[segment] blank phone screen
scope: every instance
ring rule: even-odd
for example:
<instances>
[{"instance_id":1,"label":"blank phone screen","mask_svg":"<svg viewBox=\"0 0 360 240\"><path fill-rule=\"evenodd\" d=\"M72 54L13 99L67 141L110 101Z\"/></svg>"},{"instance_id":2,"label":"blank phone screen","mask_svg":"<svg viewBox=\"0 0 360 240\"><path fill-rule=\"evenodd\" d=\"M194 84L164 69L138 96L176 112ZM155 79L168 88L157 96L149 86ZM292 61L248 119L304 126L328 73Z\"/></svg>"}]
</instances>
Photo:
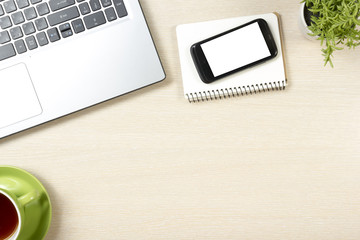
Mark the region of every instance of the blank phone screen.
<instances>
[{"instance_id":1,"label":"blank phone screen","mask_svg":"<svg viewBox=\"0 0 360 240\"><path fill-rule=\"evenodd\" d=\"M208 62L214 77L216 77L259 60L271 56L271 54L260 28L259 24L256 22L222 36L200 45Z\"/></svg>"}]
</instances>

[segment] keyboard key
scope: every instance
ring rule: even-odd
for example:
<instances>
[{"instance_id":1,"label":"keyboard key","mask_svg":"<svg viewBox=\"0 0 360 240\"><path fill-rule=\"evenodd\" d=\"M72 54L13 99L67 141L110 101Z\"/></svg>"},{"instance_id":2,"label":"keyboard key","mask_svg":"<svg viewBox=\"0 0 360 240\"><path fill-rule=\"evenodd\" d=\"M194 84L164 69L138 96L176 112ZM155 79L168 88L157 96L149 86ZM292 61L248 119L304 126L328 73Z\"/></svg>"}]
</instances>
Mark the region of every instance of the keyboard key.
<instances>
[{"instance_id":1,"label":"keyboard key","mask_svg":"<svg viewBox=\"0 0 360 240\"><path fill-rule=\"evenodd\" d=\"M16 53L12 43L9 43L9 44L2 46L0 46L0 61L1 61L16 55Z\"/></svg>"},{"instance_id":2,"label":"keyboard key","mask_svg":"<svg viewBox=\"0 0 360 240\"><path fill-rule=\"evenodd\" d=\"M41 33L37 33L36 36L38 42L40 46L43 46L48 44L48 40L46 36L45 32L39 32Z\"/></svg>"},{"instance_id":3,"label":"keyboard key","mask_svg":"<svg viewBox=\"0 0 360 240\"><path fill-rule=\"evenodd\" d=\"M22 26L24 34L27 35L31 34L35 32L35 28L33 23L31 22L29 22L22 25Z\"/></svg>"},{"instance_id":4,"label":"keyboard key","mask_svg":"<svg viewBox=\"0 0 360 240\"><path fill-rule=\"evenodd\" d=\"M67 30L71 28L69 23L66 23L59 26L60 33L61 32Z\"/></svg>"},{"instance_id":5,"label":"keyboard key","mask_svg":"<svg viewBox=\"0 0 360 240\"><path fill-rule=\"evenodd\" d=\"M75 33L76 33L76 34L84 31L85 29L84 25L81 19L77 19L77 20L72 21L72 23L71 23Z\"/></svg>"},{"instance_id":6,"label":"keyboard key","mask_svg":"<svg viewBox=\"0 0 360 240\"><path fill-rule=\"evenodd\" d=\"M5 9L6 14L7 13L10 13L16 11L17 9L14 1L13 0L9 0L5 2L4 1L3 5Z\"/></svg>"},{"instance_id":7,"label":"keyboard key","mask_svg":"<svg viewBox=\"0 0 360 240\"><path fill-rule=\"evenodd\" d=\"M85 2L80 4L79 5L79 9L82 15L85 15L90 13L91 11L89 6L87 2Z\"/></svg>"},{"instance_id":8,"label":"keyboard key","mask_svg":"<svg viewBox=\"0 0 360 240\"><path fill-rule=\"evenodd\" d=\"M4 11L1 5L0 6L0 16L4 15Z\"/></svg>"},{"instance_id":9,"label":"keyboard key","mask_svg":"<svg viewBox=\"0 0 360 240\"><path fill-rule=\"evenodd\" d=\"M15 27L11 29L10 30L10 34L13 40L15 40L19 38L23 37L23 34L21 29L20 26L16 26L18 27Z\"/></svg>"},{"instance_id":10,"label":"keyboard key","mask_svg":"<svg viewBox=\"0 0 360 240\"><path fill-rule=\"evenodd\" d=\"M27 46L29 50L32 50L37 48L38 46L37 44L34 36L28 36L30 37L26 37L25 40Z\"/></svg>"},{"instance_id":11,"label":"keyboard key","mask_svg":"<svg viewBox=\"0 0 360 240\"><path fill-rule=\"evenodd\" d=\"M42 16L48 14L50 11L47 3L45 2L43 3L42 3L36 6L39 16Z\"/></svg>"},{"instance_id":12,"label":"keyboard key","mask_svg":"<svg viewBox=\"0 0 360 240\"><path fill-rule=\"evenodd\" d=\"M11 20L10 20L9 16L5 16L1 18L0 19L0 25L3 30L7 28L12 26Z\"/></svg>"},{"instance_id":13,"label":"keyboard key","mask_svg":"<svg viewBox=\"0 0 360 240\"><path fill-rule=\"evenodd\" d=\"M90 0L90 4L92 11L95 11L101 9L101 8L99 0Z\"/></svg>"},{"instance_id":14,"label":"keyboard key","mask_svg":"<svg viewBox=\"0 0 360 240\"><path fill-rule=\"evenodd\" d=\"M105 23L106 23L105 17L103 13L104 12L99 11L99 12L94 13L90 15L85 16L84 19L85 25L87 29L90 29L101 25Z\"/></svg>"},{"instance_id":15,"label":"keyboard key","mask_svg":"<svg viewBox=\"0 0 360 240\"><path fill-rule=\"evenodd\" d=\"M10 41L11 40L9 35L8 31L4 31L0 32L0 44L3 44Z\"/></svg>"},{"instance_id":16,"label":"keyboard key","mask_svg":"<svg viewBox=\"0 0 360 240\"><path fill-rule=\"evenodd\" d=\"M47 30L47 34L50 41L50 42L54 42L60 40L60 36L58 31L56 27L54 28L50 28L52 29Z\"/></svg>"},{"instance_id":17,"label":"keyboard key","mask_svg":"<svg viewBox=\"0 0 360 240\"><path fill-rule=\"evenodd\" d=\"M44 29L48 28L48 25L46 20L44 16L43 18L36 19L35 22L36 27L38 31L44 30Z\"/></svg>"},{"instance_id":18,"label":"keyboard key","mask_svg":"<svg viewBox=\"0 0 360 240\"><path fill-rule=\"evenodd\" d=\"M73 35L72 29L67 29L69 30L62 31L61 34L63 38L66 38Z\"/></svg>"},{"instance_id":19,"label":"keyboard key","mask_svg":"<svg viewBox=\"0 0 360 240\"><path fill-rule=\"evenodd\" d=\"M117 19L117 18L114 8L110 7L110 8L105 9L105 13L106 17L109 22Z\"/></svg>"},{"instance_id":20,"label":"keyboard key","mask_svg":"<svg viewBox=\"0 0 360 240\"><path fill-rule=\"evenodd\" d=\"M33 4L33 5L38 3L42 1L43 0L30 0L31 4Z\"/></svg>"},{"instance_id":21,"label":"keyboard key","mask_svg":"<svg viewBox=\"0 0 360 240\"><path fill-rule=\"evenodd\" d=\"M69 23L66 23L61 25L60 24L59 29L63 38L66 38L73 35L73 33L71 27Z\"/></svg>"},{"instance_id":22,"label":"keyboard key","mask_svg":"<svg viewBox=\"0 0 360 240\"><path fill-rule=\"evenodd\" d=\"M61 9L75 4L75 0L50 0L49 2L50 8L52 11L56 11Z\"/></svg>"},{"instance_id":23,"label":"keyboard key","mask_svg":"<svg viewBox=\"0 0 360 240\"><path fill-rule=\"evenodd\" d=\"M14 24L17 25L24 22L25 20L23 15L22 12L17 12L13 14L12 13L11 17L13 21Z\"/></svg>"},{"instance_id":24,"label":"keyboard key","mask_svg":"<svg viewBox=\"0 0 360 240\"><path fill-rule=\"evenodd\" d=\"M25 53L27 51L24 41L21 39L18 40L14 42L16 50L18 53L19 54Z\"/></svg>"},{"instance_id":25,"label":"keyboard key","mask_svg":"<svg viewBox=\"0 0 360 240\"><path fill-rule=\"evenodd\" d=\"M47 16L48 22L49 22L50 26L53 26L73 19L80 16L79 12L76 6L75 6L68 8L52 14Z\"/></svg>"},{"instance_id":26,"label":"keyboard key","mask_svg":"<svg viewBox=\"0 0 360 240\"><path fill-rule=\"evenodd\" d=\"M31 7L24 10L25 17L27 20L31 20L37 17L37 15L34 7Z\"/></svg>"},{"instance_id":27,"label":"keyboard key","mask_svg":"<svg viewBox=\"0 0 360 240\"><path fill-rule=\"evenodd\" d=\"M114 0L114 5L119 18L123 17L128 15L127 11L123 2L123 0Z\"/></svg>"},{"instance_id":28,"label":"keyboard key","mask_svg":"<svg viewBox=\"0 0 360 240\"><path fill-rule=\"evenodd\" d=\"M28 0L16 0L16 1L18 8L22 9L29 6L29 4Z\"/></svg>"},{"instance_id":29,"label":"keyboard key","mask_svg":"<svg viewBox=\"0 0 360 240\"><path fill-rule=\"evenodd\" d=\"M111 0L101 0L101 3L104 8L105 8L112 5L112 4Z\"/></svg>"}]
</instances>

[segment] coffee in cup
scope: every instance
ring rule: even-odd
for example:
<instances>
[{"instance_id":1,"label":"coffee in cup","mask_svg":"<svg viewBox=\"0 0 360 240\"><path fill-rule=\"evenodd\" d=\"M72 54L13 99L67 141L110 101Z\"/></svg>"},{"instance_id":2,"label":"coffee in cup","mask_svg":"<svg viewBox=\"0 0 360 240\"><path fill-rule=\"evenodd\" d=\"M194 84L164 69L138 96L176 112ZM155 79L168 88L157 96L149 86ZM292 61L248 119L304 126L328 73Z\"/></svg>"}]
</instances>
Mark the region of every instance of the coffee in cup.
<instances>
[{"instance_id":1,"label":"coffee in cup","mask_svg":"<svg viewBox=\"0 0 360 240\"><path fill-rule=\"evenodd\" d=\"M20 219L19 212L16 206L14 201L4 192L3 193L0 189L0 239L5 240L16 239L18 235L20 227L19 223Z\"/></svg>"},{"instance_id":2,"label":"coffee in cup","mask_svg":"<svg viewBox=\"0 0 360 240\"><path fill-rule=\"evenodd\" d=\"M49 228L51 220L51 205L49 197L45 189L37 179L29 173L24 170L10 166L0 166L0 240L44 240L46 234Z\"/></svg>"}]
</instances>

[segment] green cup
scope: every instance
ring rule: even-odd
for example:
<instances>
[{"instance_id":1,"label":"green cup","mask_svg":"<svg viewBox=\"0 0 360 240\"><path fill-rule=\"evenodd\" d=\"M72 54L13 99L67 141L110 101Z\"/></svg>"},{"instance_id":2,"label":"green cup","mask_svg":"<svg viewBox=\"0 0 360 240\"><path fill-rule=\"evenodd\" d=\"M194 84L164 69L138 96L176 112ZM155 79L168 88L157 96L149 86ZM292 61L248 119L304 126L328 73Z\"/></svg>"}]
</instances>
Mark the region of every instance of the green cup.
<instances>
[{"instance_id":1,"label":"green cup","mask_svg":"<svg viewBox=\"0 0 360 240\"><path fill-rule=\"evenodd\" d=\"M49 197L45 189L39 181L34 176L23 170L18 168L7 166L0 166L0 239L11 240L27 240L38 239L40 240L44 238L50 225L51 217L51 205Z\"/></svg>"}]
</instances>

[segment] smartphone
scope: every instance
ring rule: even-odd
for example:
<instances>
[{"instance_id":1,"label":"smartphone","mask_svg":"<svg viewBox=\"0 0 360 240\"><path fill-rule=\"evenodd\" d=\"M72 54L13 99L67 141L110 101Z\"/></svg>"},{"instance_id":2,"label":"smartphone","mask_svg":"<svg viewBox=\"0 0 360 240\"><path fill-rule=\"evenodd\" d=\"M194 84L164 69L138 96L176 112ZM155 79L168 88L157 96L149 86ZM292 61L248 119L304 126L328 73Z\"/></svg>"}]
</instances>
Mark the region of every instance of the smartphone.
<instances>
[{"instance_id":1,"label":"smartphone","mask_svg":"<svg viewBox=\"0 0 360 240\"><path fill-rule=\"evenodd\" d=\"M222 33L199 42L192 45L190 51L195 65L201 79L205 83L210 83L234 73L264 62L273 58L275 58L278 52L273 36L267 23L264 19L257 19Z\"/></svg>"}]
</instances>

